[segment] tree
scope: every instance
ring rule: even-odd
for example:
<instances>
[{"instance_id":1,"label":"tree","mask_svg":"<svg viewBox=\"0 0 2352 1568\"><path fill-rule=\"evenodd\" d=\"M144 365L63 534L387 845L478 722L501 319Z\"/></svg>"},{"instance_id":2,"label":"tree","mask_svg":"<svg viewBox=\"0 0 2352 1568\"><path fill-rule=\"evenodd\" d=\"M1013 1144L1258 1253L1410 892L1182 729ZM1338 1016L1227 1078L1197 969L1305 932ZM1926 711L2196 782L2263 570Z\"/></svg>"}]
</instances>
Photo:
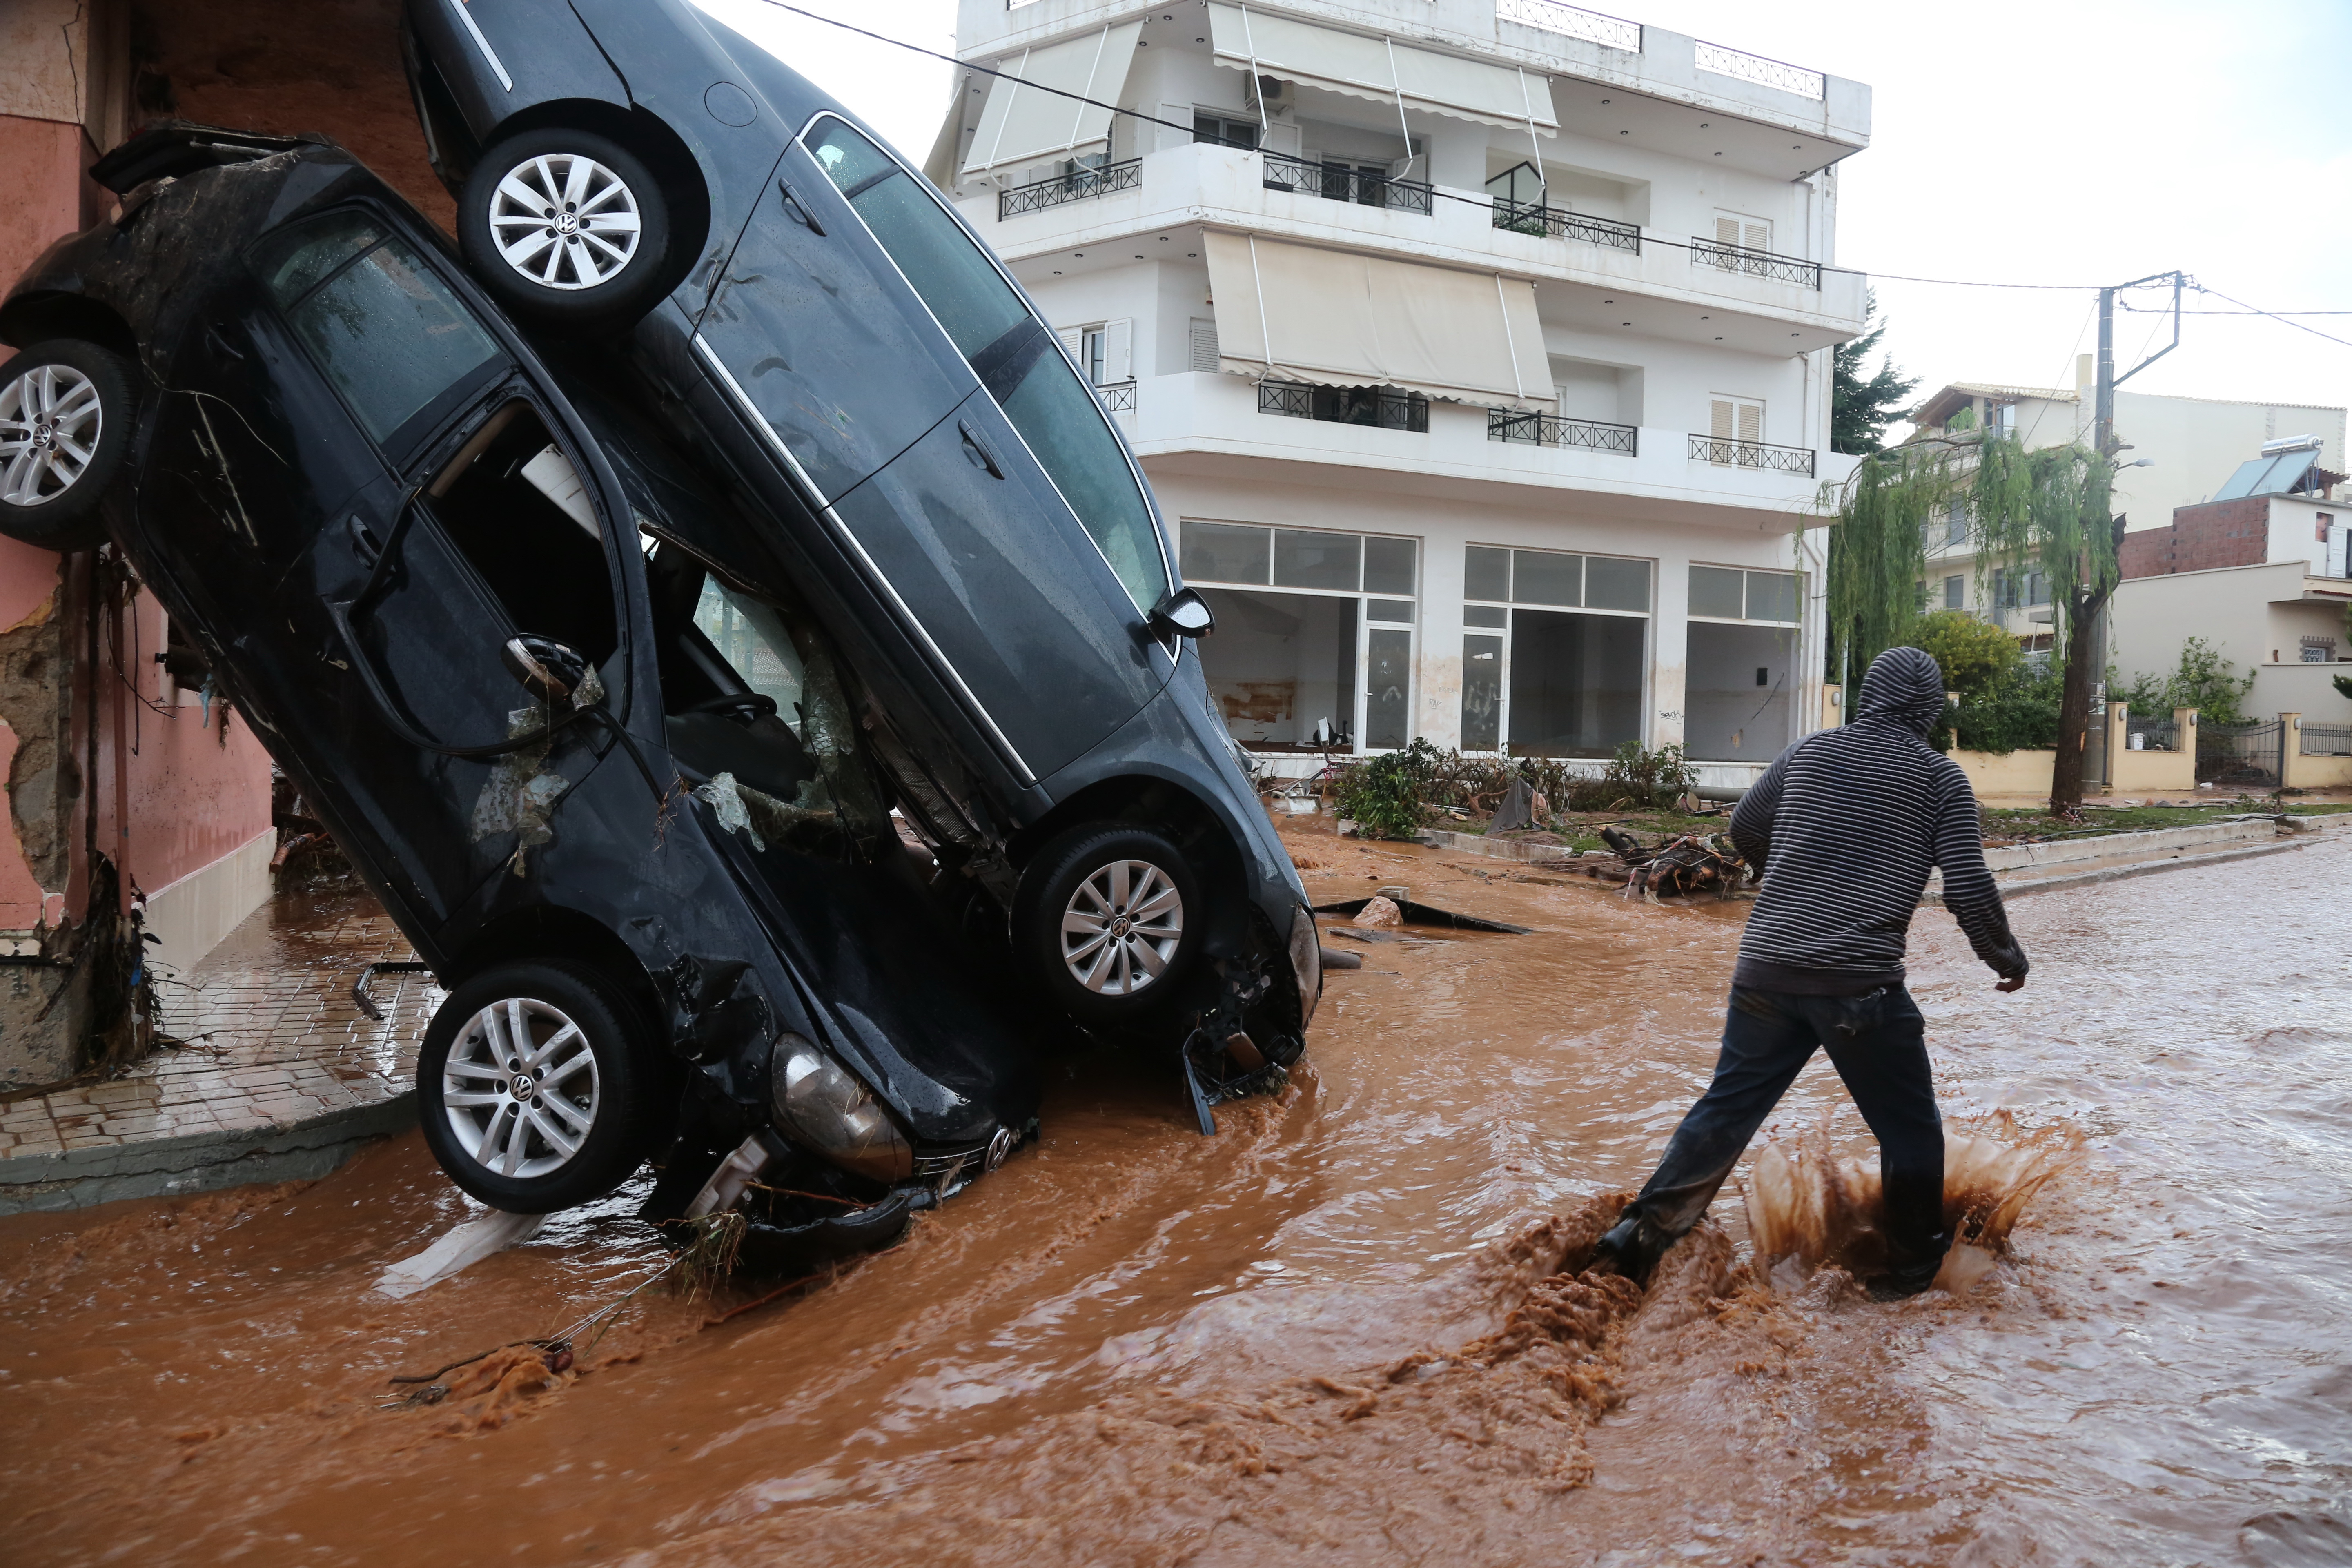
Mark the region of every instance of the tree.
<instances>
[{"instance_id":1,"label":"tree","mask_svg":"<svg viewBox=\"0 0 2352 1568\"><path fill-rule=\"evenodd\" d=\"M1832 671L1850 683L1877 653L1911 637L1922 612L1925 528L1932 517L1940 524L1957 507L1966 524L1982 598L1995 572L2011 578L2039 570L2051 594L2054 655L2063 664L2063 689L2051 807L2056 815L2080 811L2084 735L2087 727L2096 621L2121 579L2117 555L2125 523L2108 511L2113 463L2079 444L2026 451L2014 438L1971 431L1951 436L1916 437L1904 446L1865 457L1843 486L1823 488L1822 510L1835 511L1839 524L1827 575L1829 631L1836 645Z\"/></svg>"},{"instance_id":2,"label":"tree","mask_svg":"<svg viewBox=\"0 0 2352 1568\"><path fill-rule=\"evenodd\" d=\"M1986 695L2021 662L2022 656L2015 637L2000 627L1958 609L1938 609L1921 617L1904 642L1930 653L1941 667L1947 689L1959 695L1964 701Z\"/></svg>"},{"instance_id":3,"label":"tree","mask_svg":"<svg viewBox=\"0 0 2352 1568\"><path fill-rule=\"evenodd\" d=\"M1841 454L1862 456L1883 451L1885 427L1903 412L1901 405L1920 383L1918 378L1903 376L1892 364L1891 354L1882 355L1879 370L1865 378L1866 360L1876 352L1887 328L1883 319L1863 334L1833 350L1832 448ZM1877 318L1874 290L1865 294L1865 324Z\"/></svg>"},{"instance_id":4,"label":"tree","mask_svg":"<svg viewBox=\"0 0 2352 1568\"><path fill-rule=\"evenodd\" d=\"M2174 672L2166 678L2145 674L2130 686L2116 688L2114 694L2137 712L2168 713L2176 708L2198 709L2202 721L2219 725L2236 725L2248 721L2240 705L2255 682L2251 671L2242 679L2235 675L2236 667L2203 638L2192 636L2185 640Z\"/></svg>"}]
</instances>

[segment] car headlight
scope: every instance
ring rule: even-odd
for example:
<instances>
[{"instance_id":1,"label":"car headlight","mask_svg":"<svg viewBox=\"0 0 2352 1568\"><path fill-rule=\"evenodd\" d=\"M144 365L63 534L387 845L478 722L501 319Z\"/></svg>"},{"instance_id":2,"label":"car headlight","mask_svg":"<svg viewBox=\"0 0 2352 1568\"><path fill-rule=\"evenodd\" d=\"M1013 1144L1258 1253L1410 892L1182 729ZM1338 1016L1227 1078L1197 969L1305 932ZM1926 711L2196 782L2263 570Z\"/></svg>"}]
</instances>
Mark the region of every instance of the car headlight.
<instances>
[{"instance_id":1,"label":"car headlight","mask_svg":"<svg viewBox=\"0 0 2352 1568\"><path fill-rule=\"evenodd\" d=\"M1303 906L1295 910L1288 946L1288 952L1299 987L1302 1028L1310 1022L1318 1001L1322 983L1319 936L1312 913Z\"/></svg>"},{"instance_id":2,"label":"car headlight","mask_svg":"<svg viewBox=\"0 0 2352 1568\"><path fill-rule=\"evenodd\" d=\"M815 1152L849 1171L887 1183L912 1175L914 1162L912 1147L892 1120L861 1082L803 1037L787 1033L776 1039L772 1058L771 1109L778 1128Z\"/></svg>"}]
</instances>

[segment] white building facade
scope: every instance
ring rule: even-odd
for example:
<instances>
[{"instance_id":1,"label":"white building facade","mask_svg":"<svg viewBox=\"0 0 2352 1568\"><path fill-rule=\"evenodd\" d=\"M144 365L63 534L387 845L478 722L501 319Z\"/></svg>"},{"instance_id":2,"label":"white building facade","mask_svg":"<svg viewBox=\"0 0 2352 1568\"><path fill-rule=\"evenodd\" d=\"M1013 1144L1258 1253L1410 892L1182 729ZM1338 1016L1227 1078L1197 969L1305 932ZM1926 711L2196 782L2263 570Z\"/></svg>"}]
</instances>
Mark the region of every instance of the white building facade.
<instances>
[{"instance_id":1,"label":"white building facade","mask_svg":"<svg viewBox=\"0 0 2352 1568\"><path fill-rule=\"evenodd\" d=\"M966 72L927 167L1037 300L1138 451L1179 548L1182 574L1219 615L1201 656L1234 738L1295 773L1423 738L1465 750L1601 760L1623 742L1683 745L1709 784L1739 786L1822 715L1819 488L1853 466L1827 452L1832 348L1863 328L1864 279L1833 269L1837 162L1867 144L1869 94L1864 86L1543 0L1280 0L1274 4L963 0L959 44Z\"/></svg>"}]
</instances>

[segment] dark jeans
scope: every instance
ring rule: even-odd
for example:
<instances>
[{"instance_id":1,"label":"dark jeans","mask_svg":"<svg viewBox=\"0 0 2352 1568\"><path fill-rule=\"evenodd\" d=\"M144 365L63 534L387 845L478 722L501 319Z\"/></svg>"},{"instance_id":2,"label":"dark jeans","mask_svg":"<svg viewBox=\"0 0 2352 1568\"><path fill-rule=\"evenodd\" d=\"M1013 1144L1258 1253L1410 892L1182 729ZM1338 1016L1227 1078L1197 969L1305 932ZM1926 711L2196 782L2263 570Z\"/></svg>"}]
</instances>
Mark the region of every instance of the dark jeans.
<instances>
[{"instance_id":1,"label":"dark jeans","mask_svg":"<svg viewBox=\"0 0 2352 1568\"><path fill-rule=\"evenodd\" d=\"M1942 1227L1943 1140L1920 1014L1906 988L1895 984L1861 996L1825 996L1733 988L1713 1081L1675 1131L1660 1165L1627 1213L1641 1215L1669 1237L1679 1237L1696 1225L1752 1138L1818 1046L1824 1049L1880 1146L1889 1267L1898 1275L1933 1272L1949 1241Z\"/></svg>"}]
</instances>

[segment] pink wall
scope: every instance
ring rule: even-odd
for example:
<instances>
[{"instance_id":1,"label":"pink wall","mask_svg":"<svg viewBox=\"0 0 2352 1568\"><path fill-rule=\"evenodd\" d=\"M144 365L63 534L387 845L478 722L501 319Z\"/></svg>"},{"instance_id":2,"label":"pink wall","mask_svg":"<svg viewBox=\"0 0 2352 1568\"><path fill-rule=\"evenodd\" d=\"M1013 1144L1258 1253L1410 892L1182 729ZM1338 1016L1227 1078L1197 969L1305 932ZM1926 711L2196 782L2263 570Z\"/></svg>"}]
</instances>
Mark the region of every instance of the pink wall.
<instances>
[{"instance_id":1,"label":"pink wall","mask_svg":"<svg viewBox=\"0 0 2352 1568\"><path fill-rule=\"evenodd\" d=\"M152 598L142 593L123 619L121 662L147 702L134 701L115 672L112 649L102 646L100 658L107 664L109 729L100 738L99 795L102 823L115 820L116 739L137 749L128 756L129 838L121 856L138 889L151 894L248 843L271 826L268 756L249 728L215 700L207 715L190 691L175 698L175 685L153 656L163 647L167 617Z\"/></svg>"}]
</instances>

